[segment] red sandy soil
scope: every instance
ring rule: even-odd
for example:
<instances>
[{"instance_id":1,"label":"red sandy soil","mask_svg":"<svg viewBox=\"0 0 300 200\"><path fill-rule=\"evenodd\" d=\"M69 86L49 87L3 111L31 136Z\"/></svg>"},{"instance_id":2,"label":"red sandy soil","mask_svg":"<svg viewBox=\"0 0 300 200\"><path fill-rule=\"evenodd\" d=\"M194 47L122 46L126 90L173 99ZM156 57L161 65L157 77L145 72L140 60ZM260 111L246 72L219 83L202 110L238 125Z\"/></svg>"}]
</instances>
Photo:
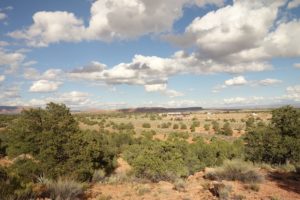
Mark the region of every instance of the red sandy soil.
<instances>
[{"instance_id":1,"label":"red sandy soil","mask_svg":"<svg viewBox=\"0 0 300 200\"><path fill-rule=\"evenodd\" d=\"M210 192L209 188L212 188L213 182L208 180L204 179L204 171L201 171L187 178L185 186L185 189L179 191L174 188L174 184L169 182L161 181L157 183L149 183L129 182L109 184L98 183L93 185L87 192L88 199L93 200L101 199L130 200L162 200L160 199L169 200L210 200L219 199ZM264 182L259 185L259 192L244 188L247 185L237 181L222 181L224 184L232 186L232 191L229 199L234 199L234 195L240 195L244 197L244 199L251 200L270 200L274 199L287 200L300 200L300 177L297 178L286 173L267 172L263 172L266 178ZM129 169L130 167L124 160L120 160L124 168ZM124 172L127 170L122 170L120 171Z\"/></svg>"}]
</instances>

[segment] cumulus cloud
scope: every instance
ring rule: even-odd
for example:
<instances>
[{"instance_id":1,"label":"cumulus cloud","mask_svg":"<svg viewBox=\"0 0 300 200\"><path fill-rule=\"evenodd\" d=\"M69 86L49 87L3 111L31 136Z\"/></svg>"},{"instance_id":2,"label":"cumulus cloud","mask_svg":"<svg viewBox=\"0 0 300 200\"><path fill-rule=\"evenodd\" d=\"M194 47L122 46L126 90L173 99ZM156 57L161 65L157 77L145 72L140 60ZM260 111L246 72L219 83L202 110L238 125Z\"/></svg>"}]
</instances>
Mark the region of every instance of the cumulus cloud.
<instances>
[{"instance_id":1,"label":"cumulus cloud","mask_svg":"<svg viewBox=\"0 0 300 200\"><path fill-rule=\"evenodd\" d=\"M0 47L4 47L9 45L9 43L5 41L0 41Z\"/></svg>"},{"instance_id":2,"label":"cumulus cloud","mask_svg":"<svg viewBox=\"0 0 300 200\"><path fill-rule=\"evenodd\" d=\"M85 29L83 26L83 20L77 19L73 13L63 12L60 11L52 12L41 11L34 14L33 17L33 25L26 29L27 30L16 31L9 34L11 37L16 38L24 39L28 45L33 46L41 47L48 46L49 43L56 43L62 41L78 41L82 40L82 35Z\"/></svg>"},{"instance_id":3,"label":"cumulus cloud","mask_svg":"<svg viewBox=\"0 0 300 200\"><path fill-rule=\"evenodd\" d=\"M60 93L56 93L50 96L46 97L39 98L35 98L28 100L24 100L20 98L9 99L3 100L1 99L1 102L5 104L2 105L19 106L27 106L42 107L46 106L47 103L52 102L59 103L63 103L65 104L72 109L93 108L99 107L107 109L108 108L116 108L123 107L127 104L123 102L115 102L117 103L111 102L109 103L101 102L98 100L93 100L91 95L87 93L79 91L69 91L71 92ZM0 97L1 98L1 94Z\"/></svg>"},{"instance_id":4,"label":"cumulus cloud","mask_svg":"<svg viewBox=\"0 0 300 200\"><path fill-rule=\"evenodd\" d=\"M290 9L297 8L299 5L300 7L300 0L293 0L289 2L287 7Z\"/></svg>"},{"instance_id":5,"label":"cumulus cloud","mask_svg":"<svg viewBox=\"0 0 300 200\"><path fill-rule=\"evenodd\" d=\"M226 80L225 79L224 84L215 86L212 91L213 93L217 93L221 91L220 90L224 89L231 86L240 86L248 84L248 82L245 78L244 76L236 76L238 77L234 77L231 79Z\"/></svg>"},{"instance_id":6,"label":"cumulus cloud","mask_svg":"<svg viewBox=\"0 0 300 200\"><path fill-rule=\"evenodd\" d=\"M4 75L0 75L0 84L5 80L5 76Z\"/></svg>"},{"instance_id":7,"label":"cumulus cloud","mask_svg":"<svg viewBox=\"0 0 300 200\"><path fill-rule=\"evenodd\" d=\"M1 101L9 100L18 98L22 97L20 95L20 90L19 86L11 86L9 87L4 87L0 88L1 94L0 92L0 97ZM5 105L4 103L3 105Z\"/></svg>"},{"instance_id":8,"label":"cumulus cloud","mask_svg":"<svg viewBox=\"0 0 300 200\"><path fill-rule=\"evenodd\" d=\"M16 70L18 68L25 58L25 55L21 53L15 52L9 52L1 48L0 49L0 67L3 67L7 69L7 72L12 72Z\"/></svg>"},{"instance_id":9,"label":"cumulus cloud","mask_svg":"<svg viewBox=\"0 0 300 200\"><path fill-rule=\"evenodd\" d=\"M254 105L260 103L266 99L263 97L259 97L253 96L255 97L239 97L227 98L223 100L223 103L226 105Z\"/></svg>"},{"instance_id":10,"label":"cumulus cloud","mask_svg":"<svg viewBox=\"0 0 300 200\"><path fill-rule=\"evenodd\" d=\"M254 86L268 86L277 84L282 83L282 80L270 78L268 78L261 80L245 80L247 79L243 76L236 76L238 77L234 77L231 79L226 80L225 79L224 84L215 86L212 91L213 93L217 93L221 91L220 90L233 86L241 86L245 85Z\"/></svg>"},{"instance_id":11,"label":"cumulus cloud","mask_svg":"<svg viewBox=\"0 0 300 200\"><path fill-rule=\"evenodd\" d=\"M266 86L277 84L282 83L282 80L268 78L263 80L257 81L257 82L259 85Z\"/></svg>"},{"instance_id":12,"label":"cumulus cloud","mask_svg":"<svg viewBox=\"0 0 300 200\"><path fill-rule=\"evenodd\" d=\"M202 106L202 103L200 102L198 102L194 100L171 100L161 106L172 107L187 107Z\"/></svg>"},{"instance_id":13,"label":"cumulus cloud","mask_svg":"<svg viewBox=\"0 0 300 200\"><path fill-rule=\"evenodd\" d=\"M300 68L300 63L295 63L293 66L296 68Z\"/></svg>"},{"instance_id":14,"label":"cumulus cloud","mask_svg":"<svg viewBox=\"0 0 300 200\"><path fill-rule=\"evenodd\" d=\"M158 1L138 0L97 0L92 3L90 11L91 14L88 26L85 26L82 19L77 18L73 13L60 11L52 12L48 12L44 11L38 12L33 15L33 24L23 30L15 31L9 34L11 37L23 39L31 46L42 47L47 46L51 43L56 43L61 41L70 42L77 42L83 40L96 40L109 41L115 39L126 39L135 38L143 35L152 33L156 34L171 30L174 22L182 16L184 6L191 5L203 6L207 4L214 4L219 6L223 4L223 0L179 0L175 1L171 0Z\"/></svg>"},{"instance_id":15,"label":"cumulus cloud","mask_svg":"<svg viewBox=\"0 0 300 200\"><path fill-rule=\"evenodd\" d=\"M231 79L225 81L225 85L228 86L235 86L244 85L248 83L248 82L245 78L244 76L239 76L235 77Z\"/></svg>"},{"instance_id":16,"label":"cumulus cloud","mask_svg":"<svg viewBox=\"0 0 300 200\"><path fill-rule=\"evenodd\" d=\"M286 4L286 0L266 1L254 1L241 0L234 1L232 5L228 5L215 11L212 11L201 17L195 18L191 24L187 27L182 35L170 35L164 36L165 39L180 46L191 47L196 47L197 57L203 60L211 60L215 63L220 64L223 66L230 65L240 66L243 70L253 62L252 66L263 70L263 66L267 66L270 59L277 57L296 57L300 56L300 49L298 43L300 43L298 35L300 35L300 23L299 19L284 20L279 14L279 9ZM231 73L239 73L232 69Z\"/></svg>"},{"instance_id":17,"label":"cumulus cloud","mask_svg":"<svg viewBox=\"0 0 300 200\"><path fill-rule=\"evenodd\" d=\"M34 68L26 68L24 69L24 73L23 75L25 79L32 80L36 80L40 79L47 80L61 80L64 75L64 74L63 70L59 69L52 69L52 68L47 70L43 73L41 74L39 71Z\"/></svg>"},{"instance_id":18,"label":"cumulus cloud","mask_svg":"<svg viewBox=\"0 0 300 200\"><path fill-rule=\"evenodd\" d=\"M5 106L6 105L10 105L17 106L15 105L22 106L44 106L48 103L50 102L63 103L73 108L76 107L85 107L96 103L94 102L89 99L90 95L87 93L76 91L70 91L72 92L68 92L59 94L55 94L55 96L42 98L36 99L37 98L30 99L32 100L25 101L21 99L16 99L10 103L6 102Z\"/></svg>"},{"instance_id":19,"label":"cumulus cloud","mask_svg":"<svg viewBox=\"0 0 300 200\"><path fill-rule=\"evenodd\" d=\"M53 81L45 80L37 80L39 81L35 81L32 85L29 90L31 92L44 93L57 91L60 85L62 85L62 82Z\"/></svg>"},{"instance_id":20,"label":"cumulus cloud","mask_svg":"<svg viewBox=\"0 0 300 200\"><path fill-rule=\"evenodd\" d=\"M31 61L28 61L24 63L23 64L24 67L27 67L37 64L37 61L33 60L29 60Z\"/></svg>"},{"instance_id":21,"label":"cumulus cloud","mask_svg":"<svg viewBox=\"0 0 300 200\"><path fill-rule=\"evenodd\" d=\"M238 1L234 1L233 5L230 5L208 13L202 17L198 17L186 28L184 37L173 37L173 42L179 42L183 39L191 44L196 44L200 51L208 57L216 59L222 59L228 61L226 56L240 52L245 49L251 49L259 46L260 41L268 34L270 28L272 27L273 23L277 16L279 6L283 5L284 1L254 1L240 0Z\"/></svg>"},{"instance_id":22,"label":"cumulus cloud","mask_svg":"<svg viewBox=\"0 0 300 200\"><path fill-rule=\"evenodd\" d=\"M107 84L112 85L116 84L143 85L148 92L155 91L166 91L167 89L168 78L180 74L185 74L189 73L194 74L208 74L224 72L231 73L241 73L249 71L261 71L272 68L267 64L257 64L253 63L246 65L229 65L217 63L212 60L202 60L194 53L188 54L182 51L177 51L170 58L165 58L154 56L135 55L131 62L118 64L109 68L105 64L97 63L100 67L83 67L72 70L68 73L68 77L75 79L82 79L92 81L101 81ZM163 94L169 94L169 96L182 96L182 94L169 91Z\"/></svg>"},{"instance_id":23,"label":"cumulus cloud","mask_svg":"<svg viewBox=\"0 0 300 200\"><path fill-rule=\"evenodd\" d=\"M6 19L7 17L8 16L4 13L0 12L0 21Z\"/></svg>"},{"instance_id":24,"label":"cumulus cloud","mask_svg":"<svg viewBox=\"0 0 300 200\"><path fill-rule=\"evenodd\" d=\"M167 84L163 83L164 84L158 84L144 85L145 89L145 91L150 92L163 91L167 89Z\"/></svg>"},{"instance_id":25,"label":"cumulus cloud","mask_svg":"<svg viewBox=\"0 0 300 200\"><path fill-rule=\"evenodd\" d=\"M298 102L300 102L300 85L293 85L295 86L290 86L286 88L286 94L282 97L280 98L283 100L290 100Z\"/></svg>"}]
</instances>

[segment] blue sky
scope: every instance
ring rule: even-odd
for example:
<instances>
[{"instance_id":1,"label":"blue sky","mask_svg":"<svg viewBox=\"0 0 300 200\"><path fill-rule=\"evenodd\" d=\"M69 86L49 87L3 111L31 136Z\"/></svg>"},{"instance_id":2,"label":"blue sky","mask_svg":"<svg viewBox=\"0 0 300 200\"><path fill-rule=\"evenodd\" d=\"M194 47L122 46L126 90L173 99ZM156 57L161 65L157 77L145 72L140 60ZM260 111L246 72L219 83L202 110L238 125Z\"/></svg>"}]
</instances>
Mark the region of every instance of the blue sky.
<instances>
[{"instance_id":1,"label":"blue sky","mask_svg":"<svg viewBox=\"0 0 300 200\"><path fill-rule=\"evenodd\" d=\"M80 109L91 108L108 109L128 107L153 106L179 107L188 106L219 107L251 106L281 104L298 104L300 100L300 0L265 0L257 1L237 0L233 1L215 0L171 0L159 1L137 0L74 0L70 1L54 0L0 0L0 104L16 106L43 106L50 101L65 103L72 108Z\"/></svg>"}]
</instances>

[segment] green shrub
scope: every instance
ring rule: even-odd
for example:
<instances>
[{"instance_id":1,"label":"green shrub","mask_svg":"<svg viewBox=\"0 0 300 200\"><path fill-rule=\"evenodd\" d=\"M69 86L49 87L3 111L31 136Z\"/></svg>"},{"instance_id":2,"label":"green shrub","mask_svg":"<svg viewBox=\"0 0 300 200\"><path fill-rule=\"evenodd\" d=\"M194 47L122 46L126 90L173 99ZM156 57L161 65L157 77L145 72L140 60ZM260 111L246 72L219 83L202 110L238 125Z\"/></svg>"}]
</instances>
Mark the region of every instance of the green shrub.
<instances>
[{"instance_id":1,"label":"green shrub","mask_svg":"<svg viewBox=\"0 0 300 200\"><path fill-rule=\"evenodd\" d=\"M190 128L191 133L192 132L195 132L195 126L192 125Z\"/></svg>"},{"instance_id":2,"label":"green shrub","mask_svg":"<svg viewBox=\"0 0 300 200\"><path fill-rule=\"evenodd\" d=\"M181 124L180 129L187 129L187 125L185 124Z\"/></svg>"},{"instance_id":3,"label":"green shrub","mask_svg":"<svg viewBox=\"0 0 300 200\"><path fill-rule=\"evenodd\" d=\"M79 130L78 124L75 120L70 111L64 104L48 103L46 109L35 109L23 110L19 117L10 124L8 130L9 138L7 138L7 152L10 157L15 157L24 154L30 154L47 177L54 178L64 175L69 176L81 181L85 181L90 180L95 169L103 168L108 173L112 172L115 167L115 159L118 149L115 142L104 133L97 133L90 131L83 132Z\"/></svg>"},{"instance_id":4,"label":"green shrub","mask_svg":"<svg viewBox=\"0 0 300 200\"><path fill-rule=\"evenodd\" d=\"M144 128L151 128L151 127L150 123L143 123L142 126Z\"/></svg>"},{"instance_id":5,"label":"green shrub","mask_svg":"<svg viewBox=\"0 0 300 200\"><path fill-rule=\"evenodd\" d=\"M171 132L169 135L168 139L172 139L170 140L175 139L184 139L185 140L189 138L189 134L186 132Z\"/></svg>"},{"instance_id":6,"label":"green shrub","mask_svg":"<svg viewBox=\"0 0 300 200\"><path fill-rule=\"evenodd\" d=\"M174 124L173 127L173 129L178 129L179 127L179 125L178 124Z\"/></svg>"},{"instance_id":7,"label":"green shrub","mask_svg":"<svg viewBox=\"0 0 300 200\"><path fill-rule=\"evenodd\" d=\"M205 130L208 131L210 130L210 124L205 124L204 127Z\"/></svg>"},{"instance_id":8,"label":"green shrub","mask_svg":"<svg viewBox=\"0 0 300 200\"><path fill-rule=\"evenodd\" d=\"M220 130L220 126L218 122L217 121L213 121L212 123L212 127L216 133L217 132Z\"/></svg>"},{"instance_id":9,"label":"green shrub","mask_svg":"<svg viewBox=\"0 0 300 200\"><path fill-rule=\"evenodd\" d=\"M153 136L157 133L153 130L149 131L142 131L141 135L146 138L148 139L152 139L153 137Z\"/></svg>"},{"instance_id":10,"label":"green shrub","mask_svg":"<svg viewBox=\"0 0 300 200\"><path fill-rule=\"evenodd\" d=\"M199 170L203 166L192 151L187 142L179 140L157 141L151 141L143 141L143 143L130 146L124 153L125 158L133 168L134 175L140 178L144 178L156 182L161 180L165 180L169 181L181 177L185 177Z\"/></svg>"},{"instance_id":11,"label":"green shrub","mask_svg":"<svg viewBox=\"0 0 300 200\"><path fill-rule=\"evenodd\" d=\"M295 164L300 161L300 139L299 135L300 127L300 111L290 106L285 106L280 108L279 108L272 111L272 118L270 124L266 125L255 126L254 122L248 123L248 128L247 133L245 136L246 149L245 147L246 158L254 162L261 162L274 164L281 165L287 163Z\"/></svg>"},{"instance_id":12,"label":"green shrub","mask_svg":"<svg viewBox=\"0 0 300 200\"><path fill-rule=\"evenodd\" d=\"M227 121L223 126L223 131L222 129L221 134L228 136L232 136L233 132L231 127L229 123Z\"/></svg>"}]
</instances>

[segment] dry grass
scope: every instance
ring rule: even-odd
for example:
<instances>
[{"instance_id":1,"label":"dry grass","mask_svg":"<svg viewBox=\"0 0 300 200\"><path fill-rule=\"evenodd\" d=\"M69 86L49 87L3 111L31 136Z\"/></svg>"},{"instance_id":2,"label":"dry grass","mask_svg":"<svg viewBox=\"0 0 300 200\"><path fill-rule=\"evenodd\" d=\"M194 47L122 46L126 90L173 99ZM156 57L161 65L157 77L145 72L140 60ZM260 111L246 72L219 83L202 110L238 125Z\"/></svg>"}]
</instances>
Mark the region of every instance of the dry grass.
<instances>
[{"instance_id":1,"label":"dry grass","mask_svg":"<svg viewBox=\"0 0 300 200\"><path fill-rule=\"evenodd\" d=\"M205 174L205 177L212 180L229 180L233 181L237 180L246 183L259 183L263 181L264 179L263 175L259 173L257 169L250 163L239 160L233 160L229 161L225 161L223 165L220 167L210 171Z\"/></svg>"},{"instance_id":2,"label":"dry grass","mask_svg":"<svg viewBox=\"0 0 300 200\"><path fill-rule=\"evenodd\" d=\"M84 194L84 185L75 181L71 179L67 179L59 178L57 181L45 179L46 178L41 178L39 182L45 186L45 192L50 199L59 200L77 200L82 199L82 198Z\"/></svg>"}]
</instances>

